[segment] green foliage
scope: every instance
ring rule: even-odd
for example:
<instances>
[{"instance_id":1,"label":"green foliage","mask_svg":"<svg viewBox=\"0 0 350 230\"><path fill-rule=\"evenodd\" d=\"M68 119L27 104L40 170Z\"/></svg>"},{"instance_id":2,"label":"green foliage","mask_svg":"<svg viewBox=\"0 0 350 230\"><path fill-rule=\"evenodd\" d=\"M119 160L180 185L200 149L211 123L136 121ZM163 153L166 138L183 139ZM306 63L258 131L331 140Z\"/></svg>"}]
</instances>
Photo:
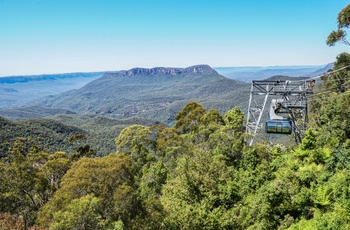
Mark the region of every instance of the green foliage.
<instances>
[{"instance_id":1,"label":"green foliage","mask_svg":"<svg viewBox=\"0 0 350 230\"><path fill-rule=\"evenodd\" d=\"M1 212L6 212L15 213L21 215L25 221L26 224L33 225L35 218L35 214L41 203L45 202L46 199L44 191L47 184L44 177L39 173L39 169L33 166L33 164L42 164L40 160L38 161L33 157L34 153L26 152L23 145L24 139L20 139L14 143L13 147L9 151L7 155L8 157L1 162L1 176L0 196Z\"/></svg>"},{"instance_id":2,"label":"green foliage","mask_svg":"<svg viewBox=\"0 0 350 230\"><path fill-rule=\"evenodd\" d=\"M173 178L167 181L163 188L163 194L161 198L162 203L167 214L165 221L165 228L174 229L228 229L236 226L236 223L232 222L230 218L234 208L233 204L240 199L237 194L238 186L234 183L233 178L234 172L232 168L226 165L223 157L213 155L206 151L199 150L190 155L183 155L178 160L178 164Z\"/></svg>"},{"instance_id":3,"label":"green foliage","mask_svg":"<svg viewBox=\"0 0 350 230\"><path fill-rule=\"evenodd\" d=\"M42 223L55 221L55 215L62 215L66 212L75 213L70 205L74 200L78 199L78 203L86 201L79 199L87 195L91 194L99 200L99 212L108 224L118 220L122 220L124 224L129 223L129 218L138 214L135 210L138 202L134 202L134 198L132 186L133 184L132 175L130 171L130 162L125 156L117 155L112 155L102 158L84 158L74 163L62 179L61 186L56 192L53 197L42 209L39 214L39 222ZM62 214L55 214L60 211Z\"/></svg>"},{"instance_id":4,"label":"green foliage","mask_svg":"<svg viewBox=\"0 0 350 230\"><path fill-rule=\"evenodd\" d=\"M346 44L348 43L346 37L347 34L346 33L343 29L339 29L336 31L332 31L329 35L326 42L328 46L334 46L335 44L336 43L340 41Z\"/></svg>"},{"instance_id":5,"label":"green foliage","mask_svg":"<svg viewBox=\"0 0 350 230\"><path fill-rule=\"evenodd\" d=\"M301 144L300 145L300 149L303 150L312 150L316 148L316 133L310 129L308 129L305 133L305 135L303 139Z\"/></svg>"},{"instance_id":6,"label":"green foliage","mask_svg":"<svg viewBox=\"0 0 350 230\"><path fill-rule=\"evenodd\" d=\"M350 55L347 53L342 53L337 56L337 60L334 64L334 70L337 72L322 77L323 83L320 87L322 91L313 96L310 107L311 115L311 126L317 133L317 146L326 146L331 149L340 148L345 148L349 145L350 131L350 123L349 119L350 113L349 105L350 101L349 87L350 81L350 74L347 68L342 68L349 64L350 60Z\"/></svg>"},{"instance_id":7,"label":"green foliage","mask_svg":"<svg viewBox=\"0 0 350 230\"><path fill-rule=\"evenodd\" d=\"M71 144L73 142L78 142L79 147L76 148L76 153L70 155L70 157L71 161L75 161L81 158L82 157L91 157L95 155L97 153L92 149L91 149L89 144L85 143L81 143L88 139L86 135L80 133L78 134L77 134L70 136L67 142Z\"/></svg>"},{"instance_id":8,"label":"green foliage","mask_svg":"<svg viewBox=\"0 0 350 230\"><path fill-rule=\"evenodd\" d=\"M4 132L0 132L0 157L3 157L7 149L6 143L15 141L18 138L30 138L32 142L46 149L51 152L62 151L73 154L79 155L77 149L81 147L83 151L88 152L93 149L94 153L91 155L101 156L105 156L111 153L115 152L115 137L125 128L134 124L146 125L148 126L153 125L155 121L136 117L125 119L117 119L93 115L83 115L73 114L71 115L61 115L47 119L34 119L22 121L11 121L4 118L0 117L0 125ZM31 145L28 139L27 146ZM87 147L90 150L86 151Z\"/></svg>"},{"instance_id":9,"label":"green foliage","mask_svg":"<svg viewBox=\"0 0 350 230\"><path fill-rule=\"evenodd\" d=\"M174 128L178 129L180 133L185 134L197 130L199 123L201 118L205 112L205 109L201 105L196 102L189 102L182 110L182 111L177 114L175 118L176 118L176 122L174 126Z\"/></svg>"},{"instance_id":10,"label":"green foliage","mask_svg":"<svg viewBox=\"0 0 350 230\"><path fill-rule=\"evenodd\" d=\"M77 230L94 229L96 230L103 229L103 223L102 218L98 211L100 205L98 199L92 195L87 195L80 198L72 200L64 212L60 211L56 212L53 219L50 229L57 230Z\"/></svg>"},{"instance_id":11,"label":"green foliage","mask_svg":"<svg viewBox=\"0 0 350 230\"><path fill-rule=\"evenodd\" d=\"M340 91L334 92L335 97L318 99L311 109L311 123L300 145L296 147L289 147L259 143L252 147L246 146L244 139L244 114L236 107L230 110L222 117L218 111L213 109L206 111L203 106L195 102L188 103L178 115L174 128L159 124L150 126L134 124L121 130L115 141L117 153L98 158L86 158L90 149L84 148L90 139L84 134L76 133L68 140L78 151L79 156L75 159L64 152L57 152L50 154L33 144L33 140L23 138L7 145L0 163L0 226L5 228L9 226L34 227L35 222L45 229L345 229L350 228L350 182L349 99L346 88L344 93ZM112 124L110 119L100 119L101 123ZM6 126L14 125L3 120ZM11 224L6 226L5 220Z\"/></svg>"},{"instance_id":12,"label":"green foliage","mask_svg":"<svg viewBox=\"0 0 350 230\"><path fill-rule=\"evenodd\" d=\"M145 126L138 125L134 125L127 128L123 129L119 136L116 139L117 150L117 154L120 153L124 154L132 159L132 169L138 179L142 176L142 168L149 162L155 160L155 156L156 146L155 141L151 134L152 134L150 128Z\"/></svg>"},{"instance_id":13,"label":"green foliage","mask_svg":"<svg viewBox=\"0 0 350 230\"><path fill-rule=\"evenodd\" d=\"M244 113L238 108L240 107L234 107L234 108L225 113L224 118L225 124L234 131L237 132L243 132L244 130Z\"/></svg>"},{"instance_id":14,"label":"green foliage","mask_svg":"<svg viewBox=\"0 0 350 230\"><path fill-rule=\"evenodd\" d=\"M224 124L224 121L218 110L212 109L211 109L204 113L203 115L200 119L200 124L206 126L207 126L213 123L215 124L222 125Z\"/></svg>"},{"instance_id":15,"label":"green foliage","mask_svg":"<svg viewBox=\"0 0 350 230\"><path fill-rule=\"evenodd\" d=\"M64 125L63 123L52 120L46 119L38 119L19 121L14 122L1 117L0 118L0 123L2 130L0 133L0 157L3 157L5 152L8 150L6 143L14 142L17 138L23 138L27 139L26 144L29 148L32 144L38 145L52 152L59 151L63 150L68 152L72 152L75 150L69 146L66 141L67 138L78 133L85 133L82 129L69 125Z\"/></svg>"},{"instance_id":16,"label":"green foliage","mask_svg":"<svg viewBox=\"0 0 350 230\"><path fill-rule=\"evenodd\" d=\"M336 31L332 31L328 37L327 40L327 45L332 46L334 46L336 42L338 42L340 41L347 45L350 45L346 38L346 32L344 29L349 27L350 25L350 5L348 5L340 11L337 18L338 30Z\"/></svg>"},{"instance_id":17,"label":"green foliage","mask_svg":"<svg viewBox=\"0 0 350 230\"><path fill-rule=\"evenodd\" d=\"M350 61L350 54L345 52L344 52L337 55L336 60L334 64L334 73L327 75L322 76L321 78L323 81L323 89L322 87L320 88L327 91L325 92L333 92L340 93L338 92L344 93L349 87L350 79L350 75L348 71L346 71L346 66L348 66Z\"/></svg>"},{"instance_id":18,"label":"green foliage","mask_svg":"<svg viewBox=\"0 0 350 230\"><path fill-rule=\"evenodd\" d=\"M336 94L328 98L324 98L322 102L318 104L318 108L315 109L314 114L317 116L315 120L315 128L318 134L317 137L317 144L322 145L326 145L332 148L343 146L341 145L346 146L350 137L350 123L349 119L350 113L349 105L350 101L350 96L347 92L343 94Z\"/></svg>"},{"instance_id":19,"label":"green foliage","mask_svg":"<svg viewBox=\"0 0 350 230\"><path fill-rule=\"evenodd\" d=\"M145 198L155 196L160 196L161 192L162 186L166 182L168 170L167 169L162 162L156 162L158 163L151 164L149 168L143 168L144 172L143 171L142 176L139 191L140 189L140 195Z\"/></svg>"},{"instance_id":20,"label":"green foliage","mask_svg":"<svg viewBox=\"0 0 350 230\"><path fill-rule=\"evenodd\" d=\"M338 27L343 27L348 28L350 25L350 5L347 5L345 8L340 11L337 18L338 22Z\"/></svg>"}]
</instances>

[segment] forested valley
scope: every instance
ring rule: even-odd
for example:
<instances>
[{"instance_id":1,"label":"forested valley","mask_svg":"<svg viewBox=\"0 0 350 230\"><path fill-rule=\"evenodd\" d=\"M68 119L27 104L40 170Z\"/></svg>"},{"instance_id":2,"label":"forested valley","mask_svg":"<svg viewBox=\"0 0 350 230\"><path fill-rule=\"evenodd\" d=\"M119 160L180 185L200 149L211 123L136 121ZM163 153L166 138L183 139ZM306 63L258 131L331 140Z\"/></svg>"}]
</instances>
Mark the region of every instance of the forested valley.
<instances>
[{"instance_id":1,"label":"forested valley","mask_svg":"<svg viewBox=\"0 0 350 230\"><path fill-rule=\"evenodd\" d=\"M171 128L161 124L147 125L132 125L123 129L115 139L116 152L105 156L98 156L89 143L85 134L74 130L66 142L74 144L76 150L68 149L51 151L41 145L39 140L23 137L3 144L0 162L0 230L21 229L65 229L256 229L350 229L350 223L350 71L350 54L342 53L337 56L332 73L324 75L318 89L309 99L309 126L300 145L296 146L259 142L250 147L246 142L244 113L239 107L235 107L222 114L213 109L206 109L198 102L190 102L176 115L174 124ZM350 26L350 17L339 17L339 31L330 34L327 43L331 45L344 39L345 35L340 28Z\"/></svg>"},{"instance_id":2,"label":"forested valley","mask_svg":"<svg viewBox=\"0 0 350 230\"><path fill-rule=\"evenodd\" d=\"M245 144L244 113L236 106L223 115L212 109L207 110L197 102L190 102L176 116L176 124L172 127L166 127L160 124L150 126L134 125L124 128L115 140L116 153L97 158L89 145L81 145L76 152L48 152L31 140L20 138L8 145L0 164L0 229L103 229L345 229L350 227L350 218L348 214L350 209L350 139L349 108L350 100L348 71L340 71L334 74L323 77L323 84L310 100L311 111L310 126L301 144L295 148L276 144L258 143L251 147ZM342 53L337 58L334 69L340 69L350 62L350 54ZM83 143L85 135L76 133L67 141Z\"/></svg>"}]
</instances>

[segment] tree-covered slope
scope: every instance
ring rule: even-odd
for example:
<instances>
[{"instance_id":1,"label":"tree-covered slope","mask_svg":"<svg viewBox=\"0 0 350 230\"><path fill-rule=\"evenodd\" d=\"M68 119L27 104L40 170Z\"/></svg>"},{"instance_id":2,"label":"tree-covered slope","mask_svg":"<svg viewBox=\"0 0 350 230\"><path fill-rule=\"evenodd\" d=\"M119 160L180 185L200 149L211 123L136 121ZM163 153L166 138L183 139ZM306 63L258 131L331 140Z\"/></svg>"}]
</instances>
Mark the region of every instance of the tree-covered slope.
<instances>
[{"instance_id":1,"label":"tree-covered slope","mask_svg":"<svg viewBox=\"0 0 350 230\"><path fill-rule=\"evenodd\" d=\"M118 136L123 129L131 125L137 124L149 126L155 124L154 120L144 119L145 118L132 117L124 119L119 119L98 115L83 115L75 114L71 115L64 114L58 115L50 118L52 119L66 125L79 127L81 129L86 133L87 137L87 141L90 145L96 152L98 156L104 156L109 154L114 153L116 148L114 139Z\"/></svg>"},{"instance_id":2,"label":"tree-covered slope","mask_svg":"<svg viewBox=\"0 0 350 230\"><path fill-rule=\"evenodd\" d=\"M17 121L11 121L0 116L0 125L1 129L0 136L0 153L3 155L8 147L8 143L12 143L19 138L23 138L28 140L28 143L36 143L49 151L59 151L64 149L69 152L75 152L75 148L67 143L68 138L72 135L80 133L86 134L87 132L75 126L66 125L60 122L48 119L36 119ZM31 144L28 144L29 148Z\"/></svg>"},{"instance_id":3,"label":"tree-covered slope","mask_svg":"<svg viewBox=\"0 0 350 230\"><path fill-rule=\"evenodd\" d=\"M75 153L78 146L68 142L70 137L77 134L84 134L87 138L85 142L89 144L95 151L98 156L103 156L115 152L115 144L114 139L118 136L122 129L134 124L145 125L153 125L154 121L141 118L133 117L125 119L117 119L94 115L64 114L54 116L49 119L31 119L16 121L12 121L0 116L0 125L1 129L0 136L0 157L6 152L8 144L11 143L20 138L27 139L31 144L28 144L28 148L32 144L36 144L51 152L58 151L64 151L68 153Z\"/></svg>"},{"instance_id":4,"label":"tree-covered slope","mask_svg":"<svg viewBox=\"0 0 350 230\"><path fill-rule=\"evenodd\" d=\"M41 118L53 116L59 114L73 114L75 113L66 109L54 108L50 108L39 106L27 106L25 107L4 108L0 108L0 116L10 118L8 119L15 120L29 119L36 118Z\"/></svg>"}]
</instances>

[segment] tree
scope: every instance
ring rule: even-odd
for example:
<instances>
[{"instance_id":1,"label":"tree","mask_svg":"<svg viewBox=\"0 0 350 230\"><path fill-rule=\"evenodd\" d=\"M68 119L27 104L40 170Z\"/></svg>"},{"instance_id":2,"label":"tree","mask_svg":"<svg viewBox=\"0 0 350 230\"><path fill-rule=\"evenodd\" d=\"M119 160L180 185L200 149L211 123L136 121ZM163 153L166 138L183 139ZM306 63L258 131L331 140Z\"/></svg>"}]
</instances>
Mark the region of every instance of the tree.
<instances>
[{"instance_id":1,"label":"tree","mask_svg":"<svg viewBox=\"0 0 350 230\"><path fill-rule=\"evenodd\" d=\"M324 75L320 78L323 80L323 84L320 88L324 91L325 91L326 96L329 96L332 92L339 93L343 93L348 89L350 88L350 75L349 68L345 68L349 65L350 61L350 54L345 52L344 52L336 56L336 61L334 64L334 73Z\"/></svg>"},{"instance_id":2,"label":"tree","mask_svg":"<svg viewBox=\"0 0 350 230\"><path fill-rule=\"evenodd\" d=\"M220 125L224 125L224 121L222 117L218 111L214 109L209 109L200 119L200 124L206 126L207 126L213 123L216 124Z\"/></svg>"},{"instance_id":3,"label":"tree","mask_svg":"<svg viewBox=\"0 0 350 230\"><path fill-rule=\"evenodd\" d=\"M64 152L57 152L48 156L48 160L45 163L40 169L40 174L43 175L46 179L49 186L49 188L46 193L48 197L52 197L55 192L59 189L60 185L61 179L69 169L70 168L72 163L69 159L67 154Z\"/></svg>"},{"instance_id":4,"label":"tree","mask_svg":"<svg viewBox=\"0 0 350 230\"><path fill-rule=\"evenodd\" d=\"M238 159L239 159L242 154L242 150L244 146L243 131L244 133L244 115L242 111L238 107L234 107L234 108L230 110L225 113L224 118L225 125L220 127L219 129L214 132L209 136L208 143L215 153L219 154L223 154L224 156L228 157L231 162L232 163Z\"/></svg>"},{"instance_id":5,"label":"tree","mask_svg":"<svg viewBox=\"0 0 350 230\"><path fill-rule=\"evenodd\" d=\"M37 146L33 146L28 149L26 145L27 140L23 138L18 138L9 149L6 157L1 159L0 164L0 212L6 212L20 216L23 220L24 229L34 224L37 212L42 205L49 199L47 192L49 189L49 183L41 172L41 168L47 159L48 154L42 151Z\"/></svg>"},{"instance_id":6,"label":"tree","mask_svg":"<svg viewBox=\"0 0 350 230\"><path fill-rule=\"evenodd\" d=\"M327 39L327 45L332 46L334 46L336 42L341 42L347 45L350 45L346 38L347 34L345 30L347 28L349 28L350 24L350 4L349 4L339 12L337 19L338 28L336 31L332 31L329 35Z\"/></svg>"},{"instance_id":7,"label":"tree","mask_svg":"<svg viewBox=\"0 0 350 230\"><path fill-rule=\"evenodd\" d=\"M65 211L59 211L54 214L53 221L49 229L58 230L78 230L93 229L98 230L103 228L103 223L102 218L99 212L99 205L100 207L99 199L90 194L79 198L75 199L70 203Z\"/></svg>"},{"instance_id":8,"label":"tree","mask_svg":"<svg viewBox=\"0 0 350 230\"><path fill-rule=\"evenodd\" d=\"M58 221L57 216L55 220L55 215L61 216L65 213L74 215L75 210L79 210L78 204L82 202L88 204L97 202L99 207L99 214L106 224L111 224L119 220L123 222L128 227L132 220L138 213L138 201L136 203L133 186L133 176L131 172L130 160L125 156L119 154L117 155L111 155L100 158L88 158L84 157L74 163L62 179L61 186L56 192L51 200L45 204L39 213L38 222L44 226ZM91 218L97 218L95 210L92 206ZM94 197L87 197L87 202L84 197L91 194ZM73 201L78 203L70 206ZM70 217L66 220L70 222ZM77 217L72 216L73 220ZM98 201L94 199L96 197Z\"/></svg>"},{"instance_id":9,"label":"tree","mask_svg":"<svg viewBox=\"0 0 350 230\"><path fill-rule=\"evenodd\" d=\"M205 110L203 106L202 106L196 102L189 102L176 116L176 122L174 126L175 129L179 130L179 132L184 134L193 131L197 130L197 128L199 124L201 118L205 112Z\"/></svg>"},{"instance_id":10,"label":"tree","mask_svg":"<svg viewBox=\"0 0 350 230\"><path fill-rule=\"evenodd\" d=\"M166 152L167 153L169 149L179 148L179 147L183 146L183 141L177 130L174 128L168 128L163 125L157 125L151 126L151 131L155 137L156 143L156 153L159 158L164 159L168 157L174 157L172 156L167 156Z\"/></svg>"},{"instance_id":11,"label":"tree","mask_svg":"<svg viewBox=\"0 0 350 230\"><path fill-rule=\"evenodd\" d=\"M166 229L231 229L238 227L233 219L234 206L239 200L238 191L238 187L234 180L234 169L226 164L223 156L213 155L208 151L197 149L191 154L179 156L175 174L167 182L163 187L161 201L167 214L164 223Z\"/></svg>"},{"instance_id":12,"label":"tree","mask_svg":"<svg viewBox=\"0 0 350 230\"><path fill-rule=\"evenodd\" d=\"M211 134L212 134L217 130L224 126L224 121L222 117L218 111L213 109L211 109L206 112L203 115L200 119L199 125L197 130L196 132L192 134L193 143L199 144L207 142Z\"/></svg>"},{"instance_id":13,"label":"tree","mask_svg":"<svg viewBox=\"0 0 350 230\"><path fill-rule=\"evenodd\" d=\"M244 132L244 123L243 125L244 119L244 113L240 110L241 109L237 106L225 113L224 117L225 125L232 129L233 129L234 132Z\"/></svg>"},{"instance_id":14,"label":"tree","mask_svg":"<svg viewBox=\"0 0 350 230\"><path fill-rule=\"evenodd\" d=\"M86 135L82 134L76 134L71 136L70 136L67 142L67 143L71 144L71 143L75 142L80 146L76 148L76 153L74 153L70 155L70 159L71 161L75 161L85 156L87 157L91 157L95 155L96 154L95 150L91 149L90 145L84 142L88 139Z\"/></svg>"},{"instance_id":15,"label":"tree","mask_svg":"<svg viewBox=\"0 0 350 230\"><path fill-rule=\"evenodd\" d=\"M124 129L123 129L119 135L116 139L117 150L117 154L123 154L130 157L132 161L132 169L138 181L142 175L142 167L148 163L155 160L155 156L156 146L155 137L152 137L152 133L149 127L144 126L140 125L133 125Z\"/></svg>"}]
</instances>

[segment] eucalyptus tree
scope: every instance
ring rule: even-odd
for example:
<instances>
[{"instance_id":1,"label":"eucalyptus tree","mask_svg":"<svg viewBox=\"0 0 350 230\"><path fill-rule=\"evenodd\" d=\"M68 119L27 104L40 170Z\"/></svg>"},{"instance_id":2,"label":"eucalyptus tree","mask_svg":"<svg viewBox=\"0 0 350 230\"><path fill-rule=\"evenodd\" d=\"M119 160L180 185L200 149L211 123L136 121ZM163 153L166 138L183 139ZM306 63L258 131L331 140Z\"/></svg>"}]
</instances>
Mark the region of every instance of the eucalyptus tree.
<instances>
[{"instance_id":1,"label":"eucalyptus tree","mask_svg":"<svg viewBox=\"0 0 350 230\"><path fill-rule=\"evenodd\" d=\"M349 4L339 12L337 19L338 29L331 32L328 37L327 40L327 45L332 46L333 46L338 42L342 42L343 44L350 45L350 44L346 37L347 35L346 29L349 28L350 24L350 4Z\"/></svg>"}]
</instances>

